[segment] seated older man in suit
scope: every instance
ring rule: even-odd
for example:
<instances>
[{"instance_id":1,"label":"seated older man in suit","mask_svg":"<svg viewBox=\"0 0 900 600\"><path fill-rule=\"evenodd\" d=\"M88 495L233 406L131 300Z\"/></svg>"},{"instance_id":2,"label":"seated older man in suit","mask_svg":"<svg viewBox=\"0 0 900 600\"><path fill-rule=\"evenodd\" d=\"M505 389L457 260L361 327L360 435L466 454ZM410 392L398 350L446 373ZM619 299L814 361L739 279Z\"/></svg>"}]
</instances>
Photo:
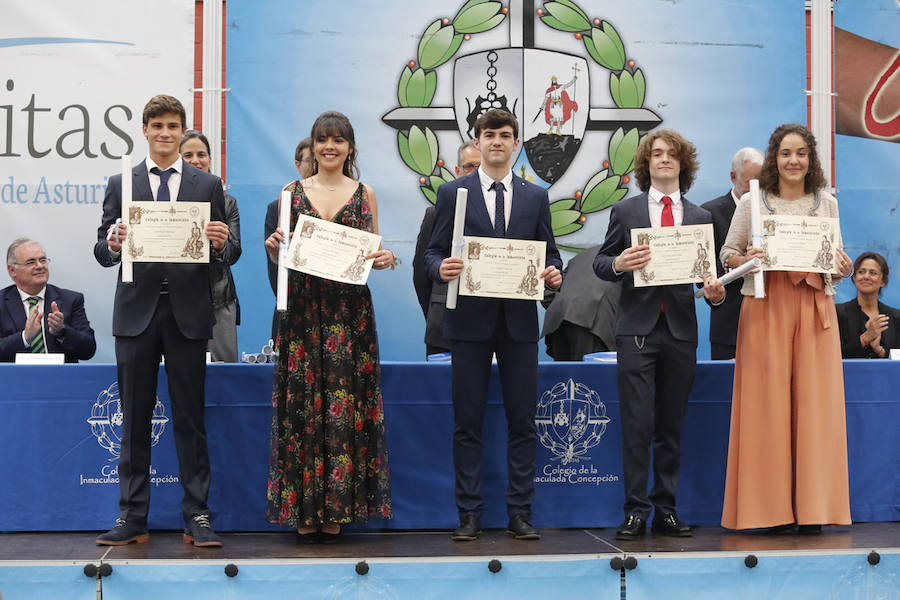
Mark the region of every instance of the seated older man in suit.
<instances>
[{"instance_id":1,"label":"seated older man in suit","mask_svg":"<svg viewBox=\"0 0 900 600\"><path fill-rule=\"evenodd\" d=\"M27 238L18 238L10 244L7 254L7 267L14 284L4 289L0 298L0 362L14 362L16 353L64 353L66 362L73 363L93 357L96 349L94 334L84 310L84 296L80 293L48 284L49 276L49 260L40 244Z\"/></svg>"},{"instance_id":2,"label":"seated older man in suit","mask_svg":"<svg viewBox=\"0 0 900 600\"><path fill-rule=\"evenodd\" d=\"M543 303L546 309L542 333L545 339L547 354L557 361L581 361L584 355L596 352L615 351L615 333L616 311L621 293L621 281L605 281L598 278L593 271L593 261L600 249L599 245L584 250L569 260L563 273L564 277L560 290L546 290Z\"/></svg>"}]
</instances>

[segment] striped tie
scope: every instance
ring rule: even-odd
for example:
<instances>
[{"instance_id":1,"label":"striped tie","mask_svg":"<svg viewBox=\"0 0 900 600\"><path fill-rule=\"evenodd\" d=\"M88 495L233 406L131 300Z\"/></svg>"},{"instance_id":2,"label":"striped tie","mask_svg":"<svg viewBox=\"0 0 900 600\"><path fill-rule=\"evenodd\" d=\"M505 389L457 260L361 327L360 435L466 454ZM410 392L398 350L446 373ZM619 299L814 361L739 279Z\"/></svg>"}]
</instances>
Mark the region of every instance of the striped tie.
<instances>
[{"instance_id":1,"label":"striped tie","mask_svg":"<svg viewBox=\"0 0 900 600\"><path fill-rule=\"evenodd\" d=\"M29 353L46 353L46 347L44 339L42 327L40 327L37 333L30 343L29 348ZM27 298L29 305L29 314L31 314L35 309L41 298L34 296Z\"/></svg>"}]
</instances>

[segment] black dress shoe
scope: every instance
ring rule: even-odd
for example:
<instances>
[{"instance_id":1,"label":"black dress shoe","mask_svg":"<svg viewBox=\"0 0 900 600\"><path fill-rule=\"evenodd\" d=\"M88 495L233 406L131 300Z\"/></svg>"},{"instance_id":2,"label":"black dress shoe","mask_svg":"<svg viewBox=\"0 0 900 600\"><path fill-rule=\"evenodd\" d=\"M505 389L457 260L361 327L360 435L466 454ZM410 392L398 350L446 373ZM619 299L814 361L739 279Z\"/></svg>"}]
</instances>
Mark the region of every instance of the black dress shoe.
<instances>
[{"instance_id":1,"label":"black dress shoe","mask_svg":"<svg viewBox=\"0 0 900 600\"><path fill-rule=\"evenodd\" d=\"M98 536L95 541L96 545L109 546L115 546L126 545L133 542L138 543L146 543L149 539L149 534L146 525L142 524L127 523L124 519L117 518L114 528L105 533Z\"/></svg>"},{"instance_id":2,"label":"black dress shoe","mask_svg":"<svg viewBox=\"0 0 900 600\"><path fill-rule=\"evenodd\" d=\"M682 521L673 513L672 513L661 519L654 518L652 525L653 532L672 537L692 537L692 531L691 527Z\"/></svg>"},{"instance_id":3,"label":"black dress shoe","mask_svg":"<svg viewBox=\"0 0 900 600\"><path fill-rule=\"evenodd\" d=\"M319 532L319 540L324 544L336 544L342 542L342 531L339 529L337 532L331 533L323 531Z\"/></svg>"},{"instance_id":4,"label":"black dress shoe","mask_svg":"<svg viewBox=\"0 0 900 600\"><path fill-rule=\"evenodd\" d=\"M646 523L644 519L638 515L630 514L625 519L616 532L615 538L618 540L634 540L644 535L646 528Z\"/></svg>"},{"instance_id":5,"label":"black dress shoe","mask_svg":"<svg viewBox=\"0 0 900 600\"><path fill-rule=\"evenodd\" d=\"M508 533L514 536L515 539L526 540L535 540L540 539L540 534L536 528L532 526L527 515L521 514L516 514L511 517L508 524Z\"/></svg>"},{"instance_id":6,"label":"black dress shoe","mask_svg":"<svg viewBox=\"0 0 900 600\"><path fill-rule=\"evenodd\" d=\"M310 531L312 532L303 533L297 532L296 537L297 543L303 545L310 545L319 543L321 541L320 536L318 531Z\"/></svg>"},{"instance_id":7,"label":"black dress shoe","mask_svg":"<svg viewBox=\"0 0 900 600\"><path fill-rule=\"evenodd\" d=\"M471 541L475 540L481 531L479 518L474 515L465 515L467 516L461 517L459 526L452 532L451 537L452 541Z\"/></svg>"},{"instance_id":8,"label":"black dress shoe","mask_svg":"<svg viewBox=\"0 0 900 600\"><path fill-rule=\"evenodd\" d=\"M183 536L184 543L191 543L196 547L221 547L223 544L211 528L209 515L202 514L200 515L195 515L186 525Z\"/></svg>"},{"instance_id":9,"label":"black dress shoe","mask_svg":"<svg viewBox=\"0 0 900 600\"><path fill-rule=\"evenodd\" d=\"M798 525L798 533L802 535L817 535L822 533L822 526L813 524L808 524L804 525Z\"/></svg>"}]
</instances>

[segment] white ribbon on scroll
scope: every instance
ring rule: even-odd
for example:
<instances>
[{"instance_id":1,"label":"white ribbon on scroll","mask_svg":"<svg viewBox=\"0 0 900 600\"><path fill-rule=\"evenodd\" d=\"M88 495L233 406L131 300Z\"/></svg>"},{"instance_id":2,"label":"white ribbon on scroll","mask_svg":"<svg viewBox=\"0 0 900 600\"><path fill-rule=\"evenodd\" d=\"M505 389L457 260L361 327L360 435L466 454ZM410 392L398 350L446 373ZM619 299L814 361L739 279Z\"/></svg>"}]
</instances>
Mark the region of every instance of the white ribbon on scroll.
<instances>
[{"instance_id":1,"label":"white ribbon on scroll","mask_svg":"<svg viewBox=\"0 0 900 600\"><path fill-rule=\"evenodd\" d=\"M753 179L749 181L750 189L751 242L753 248L762 248L763 237L760 219L760 213L761 197L758 179ZM754 274L754 298L765 298L764 275L761 269L760 271Z\"/></svg>"},{"instance_id":2,"label":"white ribbon on scroll","mask_svg":"<svg viewBox=\"0 0 900 600\"><path fill-rule=\"evenodd\" d=\"M122 155L122 162L121 193L121 205L123 209L119 219L118 223L127 223L126 216L124 213L125 208L132 200L132 161L130 155ZM128 257L128 253L121 249L121 279L123 283L129 283L133 282L133 263ZM121 240L124 244L126 240ZM118 238L118 232L115 237Z\"/></svg>"},{"instance_id":3,"label":"white ribbon on scroll","mask_svg":"<svg viewBox=\"0 0 900 600\"><path fill-rule=\"evenodd\" d=\"M732 270L722 276L719 280L724 286L743 276L753 269L762 265L762 261L758 258L753 258L735 269ZM695 291L695 297L699 298L704 295L704 291L702 288Z\"/></svg>"},{"instance_id":4,"label":"white ribbon on scroll","mask_svg":"<svg viewBox=\"0 0 900 600\"><path fill-rule=\"evenodd\" d=\"M451 245L451 257L456 258L460 258L462 254L465 220L467 201L467 189L460 187L457 191L454 221ZM448 283L446 306L447 309L455 309L459 290L460 279L456 278Z\"/></svg>"},{"instance_id":5,"label":"white ribbon on scroll","mask_svg":"<svg viewBox=\"0 0 900 600\"><path fill-rule=\"evenodd\" d=\"M287 266L289 242L290 220L290 212L291 196L289 191L283 190L281 194L281 198L279 206L279 218L278 225L282 230L284 237L279 247L278 260L276 306L277 310L282 312L287 310L288 281L288 270Z\"/></svg>"}]
</instances>

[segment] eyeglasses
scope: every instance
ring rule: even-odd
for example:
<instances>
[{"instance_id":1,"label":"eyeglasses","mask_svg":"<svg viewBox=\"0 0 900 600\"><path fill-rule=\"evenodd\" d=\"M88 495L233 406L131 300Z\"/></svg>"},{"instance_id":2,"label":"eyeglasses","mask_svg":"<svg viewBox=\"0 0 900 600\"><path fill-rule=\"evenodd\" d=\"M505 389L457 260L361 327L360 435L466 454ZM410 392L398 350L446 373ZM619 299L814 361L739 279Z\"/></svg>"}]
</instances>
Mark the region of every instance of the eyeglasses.
<instances>
[{"instance_id":1,"label":"eyeglasses","mask_svg":"<svg viewBox=\"0 0 900 600\"><path fill-rule=\"evenodd\" d=\"M459 167L462 172L469 173L476 169L479 165L471 163L464 163L466 164L459 165Z\"/></svg>"},{"instance_id":2,"label":"eyeglasses","mask_svg":"<svg viewBox=\"0 0 900 600\"><path fill-rule=\"evenodd\" d=\"M46 266L50 261L50 259L46 257L43 257L38 259L29 259L22 263L13 263L19 266L23 266L31 268L39 264L42 266Z\"/></svg>"}]
</instances>

